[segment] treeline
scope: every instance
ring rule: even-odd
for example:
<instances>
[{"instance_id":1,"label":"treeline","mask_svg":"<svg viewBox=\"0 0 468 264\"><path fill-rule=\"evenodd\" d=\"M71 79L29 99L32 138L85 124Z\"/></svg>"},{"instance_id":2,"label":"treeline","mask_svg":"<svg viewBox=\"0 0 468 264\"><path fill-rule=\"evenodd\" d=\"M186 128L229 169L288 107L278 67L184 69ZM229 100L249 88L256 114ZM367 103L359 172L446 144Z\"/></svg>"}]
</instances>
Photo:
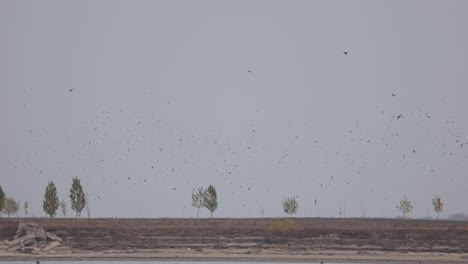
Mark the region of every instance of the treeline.
<instances>
[{"instance_id":1,"label":"treeline","mask_svg":"<svg viewBox=\"0 0 468 264\"><path fill-rule=\"evenodd\" d=\"M62 216L66 218L67 212L67 202L63 199L59 201L57 189L53 181L49 181L45 189L43 202L42 205L43 211L51 218L55 217L59 208L61 208ZM72 210L75 211L76 218L80 217L84 208L89 208L89 206L79 178L75 177L72 180L72 184L69 197ZM0 212L7 214L7 216L14 215L18 216L18 212L20 208L20 202L11 197L6 195L1 186L0 187ZM23 206L25 216L27 217L29 212L29 203L25 202ZM91 215L88 209L88 217Z\"/></svg>"},{"instance_id":2,"label":"treeline","mask_svg":"<svg viewBox=\"0 0 468 264\"><path fill-rule=\"evenodd\" d=\"M213 185L209 185L207 188L201 187L192 190L192 206L198 209L196 215L197 219L202 208L209 210L211 219L218 206L218 199L216 190ZM67 204L65 200L59 201L56 186L51 180L46 187L44 194L44 198L42 206L45 213L51 218L55 217L59 208L61 209L62 215L65 218L67 214ZM69 197L72 210L75 211L75 217L77 218L81 216L82 211L86 208L89 219L90 215L89 203L84 191L79 178L73 177ZM18 216L18 212L20 208L20 202L11 197L6 195L0 185L0 212L7 214L7 216L14 215ZM299 208L298 196L290 196L283 199L282 204L283 210L287 215L291 217L298 212ZM413 206L406 194L396 207L402 214L403 219L407 214L412 212ZM433 209L437 214L437 220L439 216L443 209L443 204L440 195L436 195L432 200ZM28 216L29 205L26 201L23 206L25 216ZM260 210L260 214L263 218L264 211L263 206ZM340 208L340 218L343 215ZM313 201L316 205L317 200Z\"/></svg>"}]
</instances>

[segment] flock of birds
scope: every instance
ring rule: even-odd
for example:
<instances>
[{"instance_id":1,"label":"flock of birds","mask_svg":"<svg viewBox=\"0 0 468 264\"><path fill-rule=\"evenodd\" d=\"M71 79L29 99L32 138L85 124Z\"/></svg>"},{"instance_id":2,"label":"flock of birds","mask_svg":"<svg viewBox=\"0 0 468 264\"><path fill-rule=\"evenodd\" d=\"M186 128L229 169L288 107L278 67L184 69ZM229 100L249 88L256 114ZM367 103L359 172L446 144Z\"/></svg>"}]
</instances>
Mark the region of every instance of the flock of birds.
<instances>
[{"instance_id":1,"label":"flock of birds","mask_svg":"<svg viewBox=\"0 0 468 264\"><path fill-rule=\"evenodd\" d=\"M59 144L46 144L48 149L32 150L34 155L50 152L68 156L67 162L72 164L55 162L61 174L53 176L42 168L36 170L42 180L46 176L52 179L68 181L73 176L86 176L91 180L103 168L112 168L121 175L99 176L99 184L106 188L112 185L134 186L140 192L155 192L150 183L158 184L167 181L173 191L192 189L201 185L190 172L194 171L215 175L228 185L232 199L239 198L244 208L248 202L242 198L246 192L267 193L279 187L268 180L257 180L263 176L252 176L248 167L260 162L264 165L279 170L286 170L292 167L305 167L312 162L318 167L330 166L344 166L354 172L347 175L337 175L325 169L314 175L283 176L290 180L301 183L308 177L314 178L321 189L331 189L338 184L344 184L352 188L354 180L361 180L360 176L365 172L369 162L371 145L377 145L390 149L400 142L399 138L405 133L404 127L395 123L411 118L414 123L419 124L432 118L430 114L422 109L412 113L386 114L385 110L381 110L380 115L388 117L384 135L367 135L362 123L356 119L354 127L342 132L342 139L346 141L346 146L336 146L321 139L317 136L311 137L295 135L285 140L281 146L274 142L266 143L258 134L261 129L252 124L246 127L242 140L227 138L215 131L211 134L200 132L190 128L176 130L164 117L141 111L133 112L118 110L102 110L94 120L81 121L79 125L83 130L70 135L64 135ZM441 142L444 150L443 157L456 155L452 147L455 142L460 150L468 143L463 126L456 125L454 120L445 120L447 137ZM408 150L400 154L398 161L385 160L381 167L389 167L406 160L418 153L416 148L409 146ZM102 193L90 193L94 202L103 199L113 199ZM434 173L436 169L427 164L428 172ZM264 201L257 197L256 205L261 206ZM398 93L391 93L390 98L398 99ZM43 134L48 133L45 127L38 131ZM59 149L67 145L66 154ZM317 205L319 198L315 197L312 204ZM77 89L73 88L67 91L74 94ZM255 74L253 70L248 70L247 74L251 75ZM29 130L30 137L35 136L33 130ZM344 55L349 55L349 51L344 51ZM321 160L321 164L317 165L317 160ZM15 168L22 166L15 163ZM466 152L458 153L466 156ZM267 160L263 156L272 157ZM374 186L369 191L374 192ZM25 153L16 153L20 156Z\"/></svg>"}]
</instances>

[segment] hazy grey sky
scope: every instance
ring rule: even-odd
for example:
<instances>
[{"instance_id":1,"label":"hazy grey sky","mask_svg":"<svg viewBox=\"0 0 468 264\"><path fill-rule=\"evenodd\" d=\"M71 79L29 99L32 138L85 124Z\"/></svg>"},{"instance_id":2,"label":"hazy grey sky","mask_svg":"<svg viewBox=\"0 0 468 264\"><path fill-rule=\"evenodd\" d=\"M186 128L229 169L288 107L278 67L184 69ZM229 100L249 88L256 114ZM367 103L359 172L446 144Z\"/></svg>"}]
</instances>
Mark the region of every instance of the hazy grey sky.
<instances>
[{"instance_id":1,"label":"hazy grey sky","mask_svg":"<svg viewBox=\"0 0 468 264\"><path fill-rule=\"evenodd\" d=\"M191 189L212 184L218 189L219 205L215 217L256 217L262 205L266 216L283 216L281 201L286 195L299 195L299 216L338 216L340 200L346 202L347 217L361 217L361 200L368 217L393 217L397 215L396 205L405 193L414 204L413 217L425 216L427 211L434 216L430 199L439 193L445 203L444 218L448 213L467 212L468 170L468 28L468 1L109 1L10 1L0 0L0 184L6 192L22 202L29 201L32 214L41 217L43 192L49 179L56 183L60 197L67 200L72 177L79 176L91 200L92 217L192 217L197 211L191 207ZM210 216L205 209L200 216Z\"/></svg>"}]
</instances>

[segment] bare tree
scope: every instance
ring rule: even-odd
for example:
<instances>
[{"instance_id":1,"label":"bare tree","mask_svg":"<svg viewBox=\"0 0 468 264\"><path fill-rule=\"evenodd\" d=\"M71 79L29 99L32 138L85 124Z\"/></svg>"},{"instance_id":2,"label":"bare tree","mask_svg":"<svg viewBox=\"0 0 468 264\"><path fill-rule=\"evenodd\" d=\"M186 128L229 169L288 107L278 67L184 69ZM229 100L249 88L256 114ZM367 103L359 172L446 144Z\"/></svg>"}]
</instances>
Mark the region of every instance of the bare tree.
<instances>
[{"instance_id":1,"label":"bare tree","mask_svg":"<svg viewBox=\"0 0 468 264\"><path fill-rule=\"evenodd\" d=\"M292 215L297 213L299 206L298 202L297 200L298 196L292 196L288 197L284 197L284 199L282 203L283 205L283 209L285 213L292 217Z\"/></svg>"},{"instance_id":2,"label":"bare tree","mask_svg":"<svg viewBox=\"0 0 468 264\"><path fill-rule=\"evenodd\" d=\"M441 211L442 213L443 207L443 203L442 203L440 195L436 195L433 199L432 202L434 209L434 210L437 214L437 220L439 220L439 215Z\"/></svg>"},{"instance_id":3,"label":"bare tree","mask_svg":"<svg viewBox=\"0 0 468 264\"><path fill-rule=\"evenodd\" d=\"M86 200L85 209L87 213L88 219L88 221L90 221L91 213L90 203L88 194L86 194Z\"/></svg>"},{"instance_id":4,"label":"bare tree","mask_svg":"<svg viewBox=\"0 0 468 264\"><path fill-rule=\"evenodd\" d=\"M405 218L405 214L412 212L412 208L413 208L410 201L408 199L406 195L405 194L402 200L401 200L399 205L397 205L397 209L399 209L402 213L402 217Z\"/></svg>"},{"instance_id":5,"label":"bare tree","mask_svg":"<svg viewBox=\"0 0 468 264\"><path fill-rule=\"evenodd\" d=\"M5 203L4 212L7 214L8 218L9 218L11 214L16 214L16 215L18 219L18 215L17 213L20 207L19 202L18 202L12 197L8 197L5 199Z\"/></svg>"},{"instance_id":6,"label":"bare tree","mask_svg":"<svg viewBox=\"0 0 468 264\"><path fill-rule=\"evenodd\" d=\"M343 216L343 211L342 202L340 199L339 204L339 213L338 211L339 215L339 218L342 218Z\"/></svg>"},{"instance_id":7,"label":"bare tree","mask_svg":"<svg viewBox=\"0 0 468 264\"><path fill-rule=\"evenodd\" d=\"M364 208L363 202L361 199L361 216L362 218L366 218L366 212Z\"/></svg>"},{"instance_id":8,"label":"bare tree","mask_svg":"<svg viewBox=\"0 0 468 264\"><path fill-rule=\"evenodd\" d=\"M60 206L63 217L66 217L67 213L67 202L66 204L65 200L63 200L60 202Z\"/></svg>"},{"instance_id":9,"label":"bare tree","mask_svg":"<svg viewBox=\"0 0 468 264\"><path fill-rule=\"evenodd\" d=\"M193 189L192 194L192 206L196 208L197 208L197 220L198 218L200 209L204 207L204 198L205 192L203 187L199 187L198 189Z\"/></svg>"},{"instance_id":10,"label":"bare tree","mask_svg":"<svg viewBox=\"0 0 468 264\"><path fill-rule=\"evenodd\" d=\"M26 201L23 206L24 211L26 218L28 216L29 208L29 203Z\"/></svg>"}]
</instances>

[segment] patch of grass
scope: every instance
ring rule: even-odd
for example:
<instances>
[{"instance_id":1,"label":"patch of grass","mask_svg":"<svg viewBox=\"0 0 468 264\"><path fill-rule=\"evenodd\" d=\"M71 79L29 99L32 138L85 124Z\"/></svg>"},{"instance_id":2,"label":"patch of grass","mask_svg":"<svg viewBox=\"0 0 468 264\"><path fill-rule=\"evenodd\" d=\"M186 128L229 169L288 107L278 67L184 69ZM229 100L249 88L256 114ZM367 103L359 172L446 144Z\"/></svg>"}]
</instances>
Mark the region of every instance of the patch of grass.
<instances>
[{"instance_id":1,"label":"patch of grass","mask_svg":"<svg viewBox=\"0 0 468 264\"><path fill-rule=\"evenodd\" d=\"M272 223L268 225L267 230L270 235L285 235L290 234L297 230L298 226L296 222L292 220L277 220Z\"/></svg>"}]
</instances>

